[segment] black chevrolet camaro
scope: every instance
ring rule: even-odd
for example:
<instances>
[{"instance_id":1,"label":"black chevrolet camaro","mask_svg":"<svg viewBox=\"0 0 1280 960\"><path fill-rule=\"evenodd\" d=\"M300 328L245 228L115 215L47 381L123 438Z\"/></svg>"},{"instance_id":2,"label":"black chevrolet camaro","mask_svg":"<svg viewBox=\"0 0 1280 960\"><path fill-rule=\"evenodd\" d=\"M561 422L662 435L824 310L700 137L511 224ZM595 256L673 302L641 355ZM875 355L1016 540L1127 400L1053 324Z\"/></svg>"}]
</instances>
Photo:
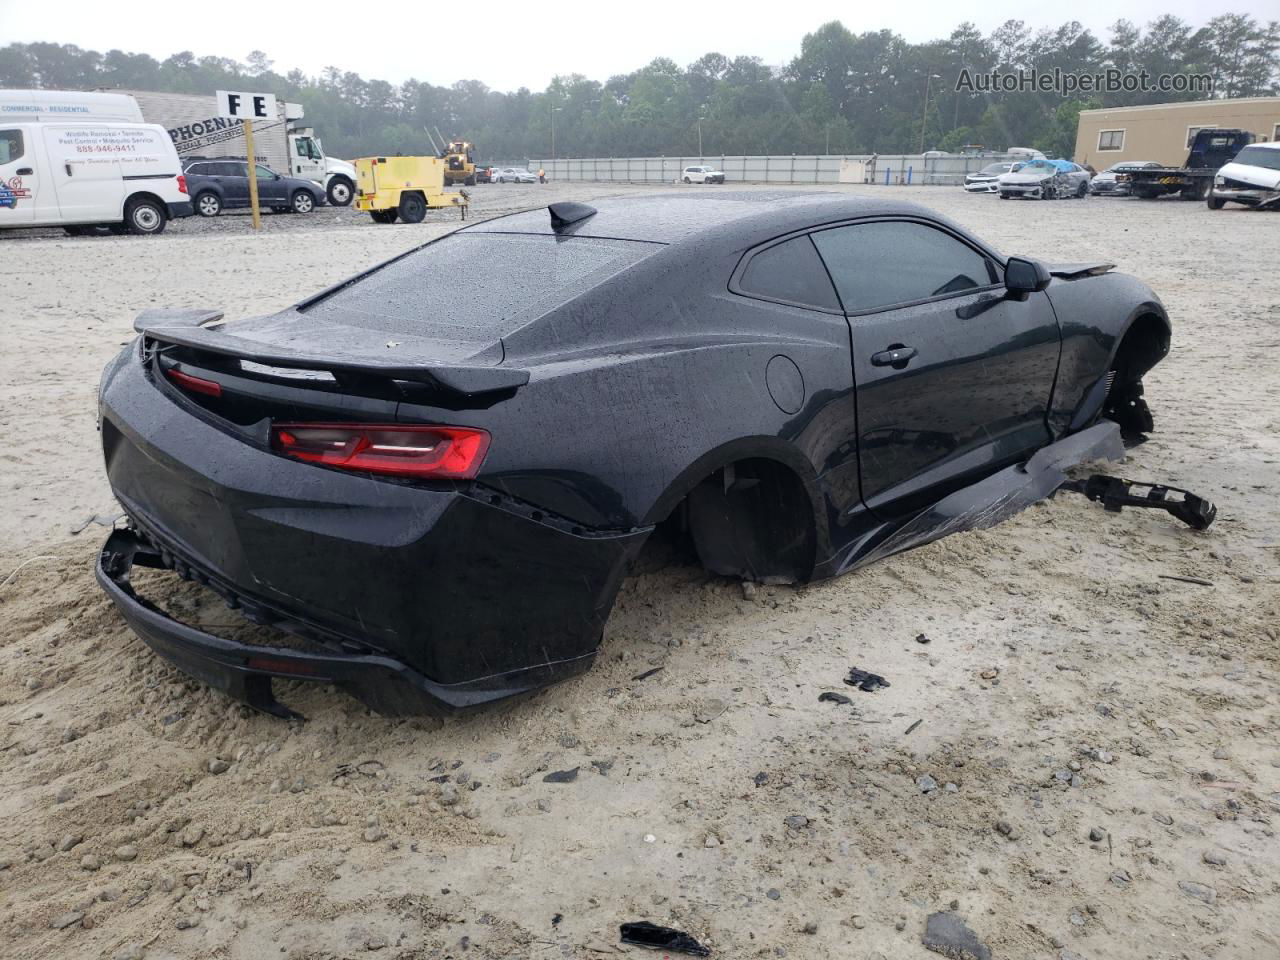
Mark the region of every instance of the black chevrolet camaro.
<instances>
[{"instance_id":1,"label":"black chevrolet camaro","mask_svg":"<svg viewBox=\"0 0 1280 960\"><path fill-rule=\"evenodd\" d=\"M329 680L383 712L445 711L496 700L580 673L592 662L622 578L655 528L688 538L709 572L765 582L816 581L956 531L987 526L1058 489L1070 465L1120 455L1122 436L1151 429L1141 377L1169 351L1170 325L1159 299L1142 283L1098 263L1055 265L1006 256L924 207L834 194L670 194L557 205L464 227L270 316L225 321L216 310L153 310L138 317L138 337L104 371L99 405L107 475L130 523L108 538L97 577L138 635L187 672L261 709L287 715L272 693L271 678ZM242 645L172 619L130 584L133 565L164 568L209 587L251 620L291 634L289 644Z\"/></svg>"}]
</instances>

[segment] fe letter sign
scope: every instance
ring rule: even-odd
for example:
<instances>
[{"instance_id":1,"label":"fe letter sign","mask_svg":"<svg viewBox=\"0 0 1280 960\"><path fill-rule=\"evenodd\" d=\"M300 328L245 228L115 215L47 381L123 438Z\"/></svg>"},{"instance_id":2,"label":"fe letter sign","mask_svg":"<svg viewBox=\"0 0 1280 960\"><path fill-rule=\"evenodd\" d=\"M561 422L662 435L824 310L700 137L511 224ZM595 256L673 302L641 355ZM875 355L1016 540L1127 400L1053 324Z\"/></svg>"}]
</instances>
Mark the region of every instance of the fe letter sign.
<instances>
[{"instance_id":1,"label":"fe letter sign","mask_svg":"<svg viewBox=\"0 0 1280 960\"><path fill-rule=\"evenodd\" d=\"M273 120L277 119L277 106L274 94L217 90L218 116L251 121Z\"/></svg>"}]
</instances>

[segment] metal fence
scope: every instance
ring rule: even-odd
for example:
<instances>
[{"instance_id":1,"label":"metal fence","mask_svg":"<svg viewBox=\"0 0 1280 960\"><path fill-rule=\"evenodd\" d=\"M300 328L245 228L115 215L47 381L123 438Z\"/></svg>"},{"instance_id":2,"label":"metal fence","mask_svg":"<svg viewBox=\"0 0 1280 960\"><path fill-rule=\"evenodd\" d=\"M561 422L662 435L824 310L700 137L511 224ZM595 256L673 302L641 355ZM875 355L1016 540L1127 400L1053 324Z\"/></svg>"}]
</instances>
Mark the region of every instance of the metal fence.
<instances>
[{"instance_id":1,"label":"metal fence","mask_svg":"<svg viewBox=\"0 0 1280 960\"><path fill-rule=\"evenodd\" d=\"M529 162L529 170L543 169L550 180L650 183L672 183L680 181L685 166L708 165L724 172L729 182L801 184L855 183L953 185L962 183L966 174L980 170L989 164L1010 159L1006 153L991 153L978 155L943 156L905 155L816 155L579 158L546 159Z\"/></svg>"}]
</instances>

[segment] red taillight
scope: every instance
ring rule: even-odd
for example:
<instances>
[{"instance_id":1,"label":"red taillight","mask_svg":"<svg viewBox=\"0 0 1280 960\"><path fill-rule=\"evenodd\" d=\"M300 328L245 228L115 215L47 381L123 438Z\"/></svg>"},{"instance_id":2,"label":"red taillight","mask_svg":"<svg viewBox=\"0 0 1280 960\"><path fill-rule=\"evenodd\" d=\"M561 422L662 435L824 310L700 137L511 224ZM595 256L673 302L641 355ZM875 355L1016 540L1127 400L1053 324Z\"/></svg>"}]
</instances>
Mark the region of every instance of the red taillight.
<instances>
[{"instance_id":1,"label":"red taillight","mask_svg":"<svg viewBox=\"0 0 1280 960\"><path fill-rule=\"evenodd\" d=\"M488 450L490 435L481 429L444 426L337 423L277 423L270 428L273 449L296 459L345 469L392 475L444 479L471 479L475 477Z\"/></svg>"},{"instance_id":2,"label":"red taillight","mask_svg":"<svg viewBox=\"0 0 1280 960\"><path fill-rule=\"evenodd\" d=\"M222 396L222 388L219 383L209 380L192 376L175 369L170 369L165 372L174 383L191 392L217 398Z\"/></svg>"},{"instance_id":3,"label":"red taillight","mask_svg":"<svg viewBox=\"0 0 1280 960\"><path fill-rule=\"evenodd\" d=\"M188 194L188 190L185 175L180 173L177 177L177 184L179 192L183 194Z\"/></svg>"}]
</instances>

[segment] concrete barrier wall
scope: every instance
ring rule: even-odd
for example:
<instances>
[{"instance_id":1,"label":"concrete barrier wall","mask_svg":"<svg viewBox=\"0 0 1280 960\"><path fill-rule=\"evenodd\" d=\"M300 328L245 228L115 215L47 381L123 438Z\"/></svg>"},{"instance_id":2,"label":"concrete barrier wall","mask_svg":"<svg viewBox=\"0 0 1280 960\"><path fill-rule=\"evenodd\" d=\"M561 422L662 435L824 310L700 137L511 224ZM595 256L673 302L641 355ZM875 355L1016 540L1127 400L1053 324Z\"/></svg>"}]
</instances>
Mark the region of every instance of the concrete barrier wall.
<instances>
[{"instance_id":1,"label":"concrete barrier wall","mask_svg":"<svg viewBox=\"0 0 1280 960\"><path fill-rule=\"evenodd\" d=\"M966 174L977 171L991 163L1010 159L1004 154L929 157L918 155L818 155L582 158L545 159L529 162L529 170L544 169L551 180L651 183L673 183L678 181L684 168L691 165L710 165L725 172L727 182L802 184L831 184L843 182L892 184L956 185L962 183Z\"/></svg>"}]
</instances>

